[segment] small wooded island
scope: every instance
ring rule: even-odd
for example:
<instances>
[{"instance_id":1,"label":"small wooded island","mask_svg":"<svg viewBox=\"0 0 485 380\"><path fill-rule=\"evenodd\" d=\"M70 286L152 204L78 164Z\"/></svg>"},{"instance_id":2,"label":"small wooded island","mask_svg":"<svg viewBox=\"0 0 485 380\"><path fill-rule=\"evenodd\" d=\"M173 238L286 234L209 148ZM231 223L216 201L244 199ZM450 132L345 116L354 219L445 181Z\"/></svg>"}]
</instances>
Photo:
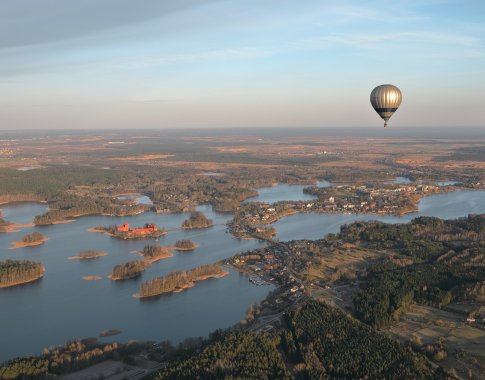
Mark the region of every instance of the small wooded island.
<instances>
[{"instance_id":1,"label":"small wooded island","mask_svg":"<svg viewBox=\"0 0 485 380\"><path fill-rule=\"evenodd\" d=\"M162 246L158 246L146 245L139 253L143 258L143 260L137 260L124 263L117 265L113 268L112 273L107 277L113 280L122 280L134 278L142 274L142 272L149 268L151 264L162 259L165 259L173 256L173 254L169 252L167 248Z\"/></svg>"},{"instance_id":2,"label":"small wooded island","mask_svg":"<svg viewBox=\"0 0 485 380\"><path fill-rule=\"evenodd\" d=\"M140 255L145 259L143 260L151 264L162 259L164 259L172 257L173 255L167 248L162 246L146 245L140 253Z\"/></svg>"},{"instance_id":3,"label":"small wooded island","mask_svg":"<svg viewBox=\"0 0 485 380\"><path fill-rule=\"evenodd\" d=\"M9 249L14 249L26 247L35 246L43 244L44 242L48 240L48 238L43 235L42 234L37 232L32 233L25 236L19 241L12 242L12 247Z\"/></svg>"},{"instance_id":4,"label":"small wooded island","mask_svg":"<svg viewBox=\"0 0 485 380\"><path fill-rule=\"evenodd\" d=\"M43 276L44 268L40 262L36 262L25 260L7 260L3 261L0 261L0 288L8 287L22 284L34 281L39 279Z\"/></svg>"},{"instance_id":5,"label":"small wooded island","mask_svg":"<svg viewBox=\"0 0 485 380\"><path fill-rule=\"evenodd\" d=\"M180 240L177 240L174 246L171 246L168 248L180 251L190 251L195 249L199 246L197 244L192 241L188 239L184 239Z\"/></svg>"},{"instance_id":6,"label":"small wooded island","mask_svg":"<svg viewBox=\"0 0 485 380\"><path fill-rule=\"evenodd\" d=\"M193 287L197 281L203 281L210 278L220 278L229 274L229 272L225 271L218 265L204 265L188 271L180 271L172 272L165 276L152 279L141 284L139 293L134 295L135 298L144 298L156 296L166 293L179 292L185 289Z\"/></svg>"},{"instance_id":7,"label":"small wooded island","mask_svg":"<svg viewBox=\"0 0 485 380\"><path fill-rule=\"evenodd\" d=\"M84 250L86 251L81 251L78 255L69 257L68 259L71 260L87 260L94 259L100 257L106 256L109 254L107 253L102 251L90 250Z\"/></svg>"},{"instance_id":8,"label":"small wooded island","mask_svg":"<svg viewBox=\"0 0 485 380\"><path fill-rule=\"evenodd\" d=\"M199 229L208 228L213 226L213 221L209 219L201 212L197 211L193 211L188 219L187 219L182 223L181 227L184 229Z\"/></svg>"},{"instance_id":9,"label":"small wooded island","mask_svg":"<svg viewBox=\"0 0 485 380\"><path fill-rule=\"evenodd\" d=\"M136 260L128 262L117 265L113 268L112 273L107 277L110 279L115 281L129 279L134 278L142 274L142 272L146 270L150 265L149 263L143 260Z\"/></svg>"},{"instance_id":10,"label":"small wooded island","mask_svg":"<svg viewBox=\"0 0 485 380\"><path fill-rule=\"evenodd\" d=\"M126 223L118 227L117 225L105 227L102 226L87 230L90 232L101 232L113 237L125 239L155 238L162 236L167 234L167 231L163 229L159 229L156 225L152 223L148 223L141 227L130 228L130 224Z\"/></svg>"}]
</instances>

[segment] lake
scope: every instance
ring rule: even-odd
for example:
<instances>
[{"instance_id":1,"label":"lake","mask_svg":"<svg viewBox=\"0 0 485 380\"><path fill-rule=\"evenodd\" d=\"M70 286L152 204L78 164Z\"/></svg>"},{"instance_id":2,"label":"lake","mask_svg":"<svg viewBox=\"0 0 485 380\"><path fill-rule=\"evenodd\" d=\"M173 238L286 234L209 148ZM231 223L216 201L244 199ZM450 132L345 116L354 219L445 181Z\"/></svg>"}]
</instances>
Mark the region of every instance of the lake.
<instances>
[{"instance_id":1,"label":"lake","mask_svg":"<svg viewBox=\"0 0 485 380\"><path fill-rule=\"evenodd\" d=\"M313 200L318 198L313 195L304 193L303 189L314 185L294 185L280 184L275 186L269 187L265 187L257 189L258 193L258 196L249 198L244 202L260 202L273 203L281 201L296 201ZM316 186L321 187L328 187L333 185L329 182L323 181L318 181Z\"/></svg>"},{"instance_id":2,"label":"lake","mask_svg":"<svg viewBox=\"0 0 485 380\"><path fill-rule=\"evenodd\" d=\"M262 247L262 243L251 240L237 240L227 233L225 223L233 217L229 214L216 214L210 206L204 205L197 208L214 221L215 227L204 230L183 230L177 229L188 214L156 214L151 212L129 217L92 216L79 218L75 222L44 227L23 228L21 232L0 234L0 259L25 259L41 261L46 269L44 279L33 283L0 290L0 362L20 355L39 354L44 347L62 344L69 340L94 336L107 329L120 329L122 333L114 337L101 339L123 341L131 339L179 342L187 337L204 336L215 329L228 327L244 318L247 307L264 299L273 286L253 286L246 276L233 271L224 278L205 281L186 291L146 300L131 298L137 292L141 282L177 270L184 270L230 257L240 252ZM274 224L280 241L305 238L318 239L331 232L338 232L340 225L358 220L379 220L392 223L406 222L419 215L453 218L464 216L470 213L485 213L485 191L458 191L424 198L419 205L419 212L401 217L367 215L317 214L299 214L284 218ZM173 230L157 241L162 245L171 245L180 239L191 239L200 246L192 252L174 252L174 257L154 263L140 278L115 283L106 278L116 264L141 258L133 252L142 249L144 245L157 243L152 240L118 240L102 234L86 232L88 228L103 225L121 224L126 221L137 227L149 222ZM33 217L46 211L48 205L35 203L17 203L1 206L5 219L18 223L32 223ZM303 186L278 185L270 188L262 196L266 202L301 199ZM39 231L50 239L41 246L9 250L10 243L33 231ZM68 257L88 249L104 250L110 255L88 261L68 260ZM99 281L83 281L82 276L97 275L104 277Z\"/></svg>"}]
</instances>

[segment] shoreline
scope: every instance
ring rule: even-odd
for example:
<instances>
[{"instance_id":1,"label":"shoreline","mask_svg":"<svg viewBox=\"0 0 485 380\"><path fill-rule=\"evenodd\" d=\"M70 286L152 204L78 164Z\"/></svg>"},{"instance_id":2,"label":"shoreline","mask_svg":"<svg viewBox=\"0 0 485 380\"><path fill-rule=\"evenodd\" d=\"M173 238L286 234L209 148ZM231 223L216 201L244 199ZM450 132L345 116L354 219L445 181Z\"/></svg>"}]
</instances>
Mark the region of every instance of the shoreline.
<instances>
[{"instance_id":1,"label":"shoreline","mask_svg":"<svg viewBox=\"0 0 485 380\"><path fill-rule=\"evenodd\" d=\"M35 227L35 224L33 223L10 223L12 224L5 225L0 231L6 233L19 232L21 231L20 228Z\"/></svg>"},{"instance_id":2,"label":"shoreline","mask_svg":"<svg viewBox=\"0 0 485 380\"><path fill-rule=\"evenodd\" d=\"M150 259L144 258L144 257L140 252L139 254L142 258L143 256L143 261L144 261L150 265L153 263L154 263L161 260L170 258L174 256L174 254L173 253L168 251L167 254L162 255L152 258L148 258ZM168 250L168 247L167 248Z\"/></svg>"},{"instance_id":3,"label":"shoreline","mask_svg":"<svg viewBox=\"0 0 485 380\"><path fill-rule=\"evenodd\" d=\"M11 247L7 248L10 250L12 250L27 247L32 247L41 245L45 242L49 240L49 238L45 237L42 240L34 242L28 243L23 242L19 241L15 241L11 243Z\"/></svg>"},{"instance_id":4,"label":"shoreline","mask_svg":"<svg viewBox=\"0 0 485 380\"><path fill-rule=\"evenodd\" d=\"M166 248L170 250L183 251L191 251L196 249L200 246L198 244L194 244L194 246L189 248L180 247L174 246L167 246Z\"/></svg>"},{"instance_id":5,"label":"shoreline","mask_svg":"<svg viewBox=\"0 0 485 380\"><path fill-rule=\"evenodd\" d=\"M173 290L145 296L142 296L138 293L133 294L132 298L137 298L139 299L155 297L165 294L175 293L179 293L187 289L194 287L198 281L199 282L204 281L211 278L222 278L230 274L230 272L223 270L222 271L222 272L218 274L211 274L203 276L198 277L194 279L188 283L174 289Z\"/></svg>"}]
</instances>

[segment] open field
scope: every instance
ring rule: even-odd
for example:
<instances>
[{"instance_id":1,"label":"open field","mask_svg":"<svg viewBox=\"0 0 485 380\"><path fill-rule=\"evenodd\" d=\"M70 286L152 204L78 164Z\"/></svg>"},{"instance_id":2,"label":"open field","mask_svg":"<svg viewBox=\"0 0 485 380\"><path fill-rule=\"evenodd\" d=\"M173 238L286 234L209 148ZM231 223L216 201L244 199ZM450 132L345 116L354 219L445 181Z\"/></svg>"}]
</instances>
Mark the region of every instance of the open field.
<instances>
[{"instance_id":1,"label":"open field","mask_svg":"<svg viewBox=\"0 0 485 380\"><path fill-rule=\"evenodd\" d=\"M464 316L459 314L449 312L432 307L413 304L408 312L403 315L398 323L387 329L386 333L392 337L404 343L410 341L418 342L422 345L432 344L442 340L449 356L438 364L448 368L454 368L464 373L465 368L471 368L478 380L485 369L485 330L476 328L468 325L464 320Z\"/></svg>"}]
</instances>

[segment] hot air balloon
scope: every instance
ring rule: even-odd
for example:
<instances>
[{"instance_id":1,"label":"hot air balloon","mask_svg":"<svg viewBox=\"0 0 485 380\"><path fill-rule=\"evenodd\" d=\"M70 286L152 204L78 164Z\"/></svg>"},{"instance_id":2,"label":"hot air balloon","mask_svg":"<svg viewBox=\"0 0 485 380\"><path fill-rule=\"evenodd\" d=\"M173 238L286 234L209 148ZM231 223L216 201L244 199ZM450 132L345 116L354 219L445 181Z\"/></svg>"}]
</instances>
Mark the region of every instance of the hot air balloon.
<instances>
[{"instance_id":1,"label":"hot air balloon","mask_svg":"<svg viewBox=\"0 0 485 380\"><path fill-rule=\"evenodd\" d=\"M390 118L398 108L401 103L402 97L401 91L395 85L385 84L375 87L371 93L370 98L371 103L376 112L378 113L385 122L383 127L387 127L387 123Z\"/></svg>"}]
</instances>

